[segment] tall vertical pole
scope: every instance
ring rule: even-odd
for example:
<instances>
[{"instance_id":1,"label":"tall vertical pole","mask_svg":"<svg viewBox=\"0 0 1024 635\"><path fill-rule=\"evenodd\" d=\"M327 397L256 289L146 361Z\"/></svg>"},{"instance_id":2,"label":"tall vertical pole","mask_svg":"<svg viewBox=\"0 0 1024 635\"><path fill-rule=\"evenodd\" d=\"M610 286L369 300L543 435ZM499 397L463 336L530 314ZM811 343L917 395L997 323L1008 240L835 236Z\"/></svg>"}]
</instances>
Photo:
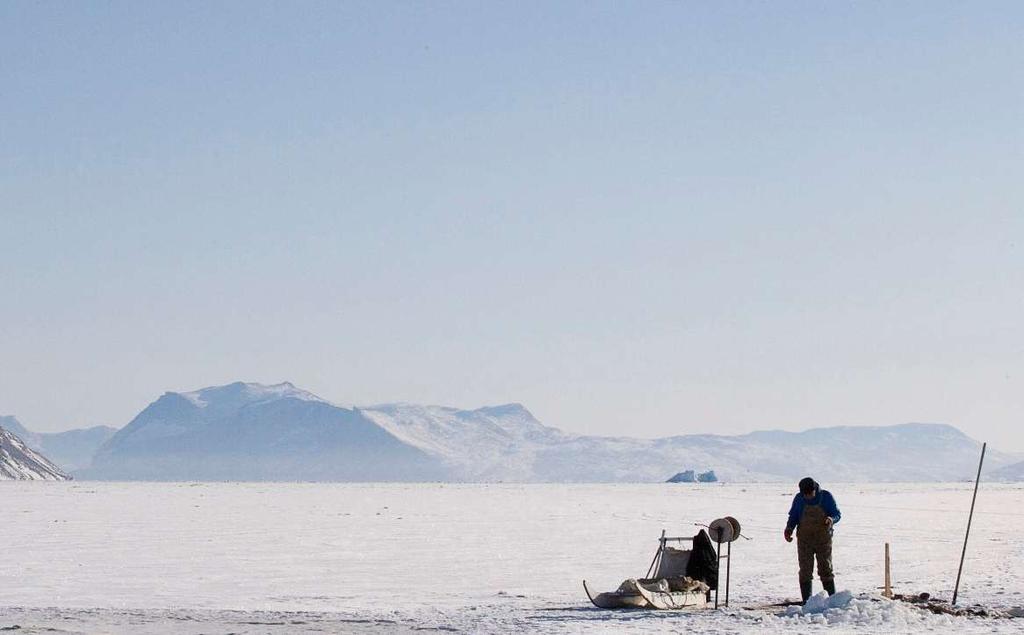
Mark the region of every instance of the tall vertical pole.
<instances>
[{"instance_id":1,"label":"tall vertical pole","mask_svg":"<svg viewBox=\"0 0 1024 635\"><path fill-rule=\"evenodd\" d=\"M971 525L980 479L987 443L983 443L972 501L969 516L962 553L953 594L952 605L956 605L961 577Z\"/></svg>"},{"instance_id":2,"label":"tall vertical pole","mask_svg":"<svg viewBox=\"0 0 1024 635\"><path fill-rule=\"evenodd\" d=\"M726 578L725 603L726 606L729 606L729 584L730 580L731 558L731 546L732 542L727 543L727 544L727 550L726 561L727 559Z\"/></svg>"},{"instance_id":3,"label":"tall vertical pole","mask_svg":"<svg viewBox=\"0 0 1024 635\"><path fill-rule=\"evenodd\" d=\"M717 578L715 592L715 609L719 609L719 591L721 587L721 572L720 568L721 556L721 549L722 527L717 527L716 556Z\"/></svg>"},{"instance_id":4,"label":"tall vertical pole","mask_svg":"<svg viewBox=\"0 0 1024 635\"><path fill-rule=\"evenodd\" d=\"M892 600L891 574L890 543L886 542L885 547L884 576L883 596Z\"/></svg>"}]
</instances>

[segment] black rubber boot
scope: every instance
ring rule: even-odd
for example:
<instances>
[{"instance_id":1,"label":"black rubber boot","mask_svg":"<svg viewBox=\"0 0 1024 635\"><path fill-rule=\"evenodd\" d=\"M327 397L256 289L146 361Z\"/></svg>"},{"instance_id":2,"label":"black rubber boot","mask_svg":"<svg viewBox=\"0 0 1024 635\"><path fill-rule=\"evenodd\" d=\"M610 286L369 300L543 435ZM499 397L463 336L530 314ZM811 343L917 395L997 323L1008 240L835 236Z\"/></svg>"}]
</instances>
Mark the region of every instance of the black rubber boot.
<instances>
[{"instance_id":1,"label":"black rubber boot","mask_svg":"<svg viewBox=\"0 0 1024 635\"><path fill-rule=\"evenodd\" d=\"M829 596L833 596L836 592L834 579L829 579L827 580L822 580L822 584L824 589L825 589Z\"/></svg>"},{"instance_id":2,"label":"black rubber boot","mask_svg":"<svg viewBox=\"0 0 1024 635\"><path fill-rule=\"evenodd\" d=\"M803 603L806 603L810 597L812 592L812 584L811 580L806 582L800 582L801 594Z\"/></svg>"}]
</instances>

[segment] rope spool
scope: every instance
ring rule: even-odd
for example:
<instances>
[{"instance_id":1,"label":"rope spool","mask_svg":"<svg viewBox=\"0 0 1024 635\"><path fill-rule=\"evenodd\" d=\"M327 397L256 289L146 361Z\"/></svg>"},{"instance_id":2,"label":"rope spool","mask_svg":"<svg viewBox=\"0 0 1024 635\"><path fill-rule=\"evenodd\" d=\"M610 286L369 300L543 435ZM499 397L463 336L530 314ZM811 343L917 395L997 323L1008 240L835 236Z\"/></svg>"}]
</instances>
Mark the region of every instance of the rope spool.
<instances>
[{"instance_id":1,"label":"rope spool","mask_svg":"<svg viewBox=\"0 0 1024 635\"><path fill-rule=\"evenodd\" d=\"M716 519L709 526L709 534L712 540L721 543L730 543L738 539L740 535L740 527L739 523L735 518L729 517Z\"/></svg>"},{"instance_id":2,"label":"rope spool","mask_svg":"<svg viewBox=\"0 0 1024 635\"><path fill-rule=\"evenodd\" d=\"M741 536L741 527L739 522L736 518L729 516L724 518L731 523L733 527L734 534L737 538Z\"/></svg>"}]
</instances>

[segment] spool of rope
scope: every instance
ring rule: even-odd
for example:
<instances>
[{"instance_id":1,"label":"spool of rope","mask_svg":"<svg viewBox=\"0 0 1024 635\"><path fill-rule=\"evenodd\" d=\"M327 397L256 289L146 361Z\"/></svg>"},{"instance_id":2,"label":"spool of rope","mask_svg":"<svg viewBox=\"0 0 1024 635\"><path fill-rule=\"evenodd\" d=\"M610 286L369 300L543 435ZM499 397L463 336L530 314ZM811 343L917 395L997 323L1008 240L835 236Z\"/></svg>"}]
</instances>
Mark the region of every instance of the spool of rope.
<instances>
[{"instance_id":1,"label":"spool of rope","mask_svg":"<svg viewBox=\"0 0 1024 635\"><path fill-rule=\"evenodd\" d=\"M709 534L712 540L721 543L729 543L735 541L740 536L739 527L739 523L733 517L718 518L709 525Z\"/></svg>"},{"instance_id":2,"label":"spool of rope","mask_svg":"<svg viewBox=\"0 0 1024 635\"><path fill-rule=\"evenodd\" d=\"M728 516L724 518L732 524L733 528L734 534L737 538L741 536L741 527L739 521L733 517Z\"/></svg>"}]
</instances>

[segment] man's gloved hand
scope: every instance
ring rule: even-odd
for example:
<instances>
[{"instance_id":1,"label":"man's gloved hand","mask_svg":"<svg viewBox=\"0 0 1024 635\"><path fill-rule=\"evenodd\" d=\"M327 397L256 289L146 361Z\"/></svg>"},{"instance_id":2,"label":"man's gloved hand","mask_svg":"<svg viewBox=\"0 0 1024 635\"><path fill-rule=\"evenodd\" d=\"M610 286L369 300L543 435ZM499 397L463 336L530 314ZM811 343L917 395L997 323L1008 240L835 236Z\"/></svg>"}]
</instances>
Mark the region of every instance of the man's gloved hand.
<instances>
[{"instance_id":1,"label":"man's gloved hand","mask_svg":"<svg viewBox=\"0 0 1024 635\"><path fill-rule=\"evenodd\" d=\"M787 542L792 542L793 540L792 530L791 530L787 528L784 532L784 537Z\"/></svg>"},{"instance_id":2,"label":"man's gloved hand","mask_svg":"<svg viewBox=\"0 0 1024 635\"><path fill-rule=\"evenodd\" d=\"M832 528L834 523L833 518L829 517L825 517L825 524L826 528L830 529Z\"/></svg>"}]
</instances>

